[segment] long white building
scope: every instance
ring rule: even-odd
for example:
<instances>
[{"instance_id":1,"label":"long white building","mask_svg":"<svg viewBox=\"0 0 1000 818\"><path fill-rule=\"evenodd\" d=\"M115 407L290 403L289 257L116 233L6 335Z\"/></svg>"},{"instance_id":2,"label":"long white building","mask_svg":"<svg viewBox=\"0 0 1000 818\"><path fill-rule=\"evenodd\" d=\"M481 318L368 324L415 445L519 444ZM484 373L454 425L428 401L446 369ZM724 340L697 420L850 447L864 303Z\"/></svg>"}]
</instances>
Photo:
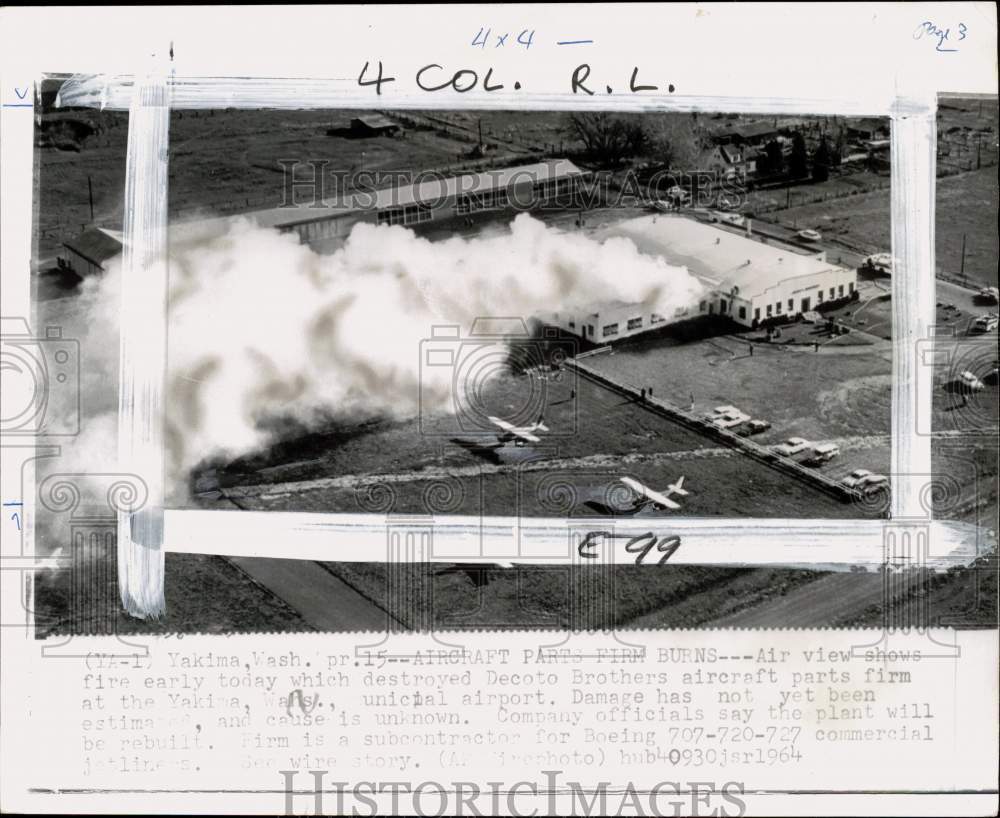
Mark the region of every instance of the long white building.
<instances>
[{"instance_id":1,"label":"long white building","mask_svg":"<svg viewBox=\"0 0 1000 818\"><path fill-rule=\"evenodd\" d=\"M741 232L678 215L659 215L639 219L619 225L608 234L629 237L644 252L660 256L671 266L685 268L705 285L705 292L698 303L675 309L671 315L660 315L640 305L630 305L617 302L594 306L580 313L559 313L552 320L558 326L596 344L608 343L662 327L666 324L702 315L725 316L749 328L777 319L790 318L815 309L824 303L852 297L858 284L856 270L827 261L825 252L805 254L761 241Z\"/></svg>"},{"instance_id":2,"label":"long white building","mask_svg":"<svg viewBox=\"0 0 1000 818\"><path fill-rule=\"evenodd\" d=\"M201 239L225 232L234 219L248 219L259 226L298 235L300 243L308 244L319 252L336 250L358 222L411 226L429 222L468 217L482 212L528 210L550 204L572 206L574 196L589 175L569 160L556 159L537 163L448 177L429 174L416 183L354 192L343 202L275 208L187 222L178 222L170 224L170 240L178 242ZM120 252L121 233L92 227L79 237L65 243L67 259L82 276L101 271L103 263ZM100 259L95 261L89 247L100 244Z\"/></svg>"}]
</instances>

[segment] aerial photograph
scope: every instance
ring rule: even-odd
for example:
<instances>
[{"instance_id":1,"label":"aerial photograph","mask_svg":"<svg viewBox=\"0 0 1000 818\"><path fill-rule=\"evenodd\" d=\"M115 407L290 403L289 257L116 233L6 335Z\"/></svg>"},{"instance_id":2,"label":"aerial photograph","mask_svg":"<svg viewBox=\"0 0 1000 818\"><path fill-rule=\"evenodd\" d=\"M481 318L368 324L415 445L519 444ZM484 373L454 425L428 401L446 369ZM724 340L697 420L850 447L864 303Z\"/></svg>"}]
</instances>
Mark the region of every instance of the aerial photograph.
<instances>
[{"instance_id":1,"label":"aerial photograph","mask_svg":"<svg viewBox=\"0 0 1000 818\"><path fill-rule=\"evenodd\" d=\"M230 109L171 111L169 127L169 308L166 453L167 508L372 515L384 520L507 517L604 521L631 518L885 520L892 488L893 262L891 247L891 120L884 118L706 113ZM120 288L128 113L60 106L60 78L42 83L35 130L36 180L33 331L54 349L59 338L79 343L79 394L54 397L45 419L80 428L56 456L37 460L37 551L71 556L73 569L37 571L31 601L38 638L75 633L219 633L515 628L881 627L893 607L920 597L934 624L974 628L997 626L998 240L998 100L942 98L937 114L936 344L948 363L935 369L930 418L934 474L927 512L977 531L976 559L887 588L879 570L696 564L582 567L389 562L378 552L369 563L166 553L166 617L139 621L118 609L111 493L117 437ZM92 474L65 503L62 475ZM601 614L578 610L600 596Z\"/></svg>"}]
</instances>

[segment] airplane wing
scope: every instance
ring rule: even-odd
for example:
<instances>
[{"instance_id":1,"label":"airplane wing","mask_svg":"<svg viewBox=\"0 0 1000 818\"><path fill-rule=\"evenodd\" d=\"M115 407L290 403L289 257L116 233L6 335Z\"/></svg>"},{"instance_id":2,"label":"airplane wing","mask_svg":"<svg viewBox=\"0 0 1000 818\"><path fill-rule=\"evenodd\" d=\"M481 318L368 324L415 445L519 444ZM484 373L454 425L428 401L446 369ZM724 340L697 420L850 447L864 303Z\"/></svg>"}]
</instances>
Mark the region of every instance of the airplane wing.
<instances>
[{"instance_id":1,"label":"airplane wing","mask_svg":"<svg viewBox=\"0 0 1000 818\"><path fill-rule=\"evenodd\" d=\"M647 491L646 496L648 499L667 508L674 509L680 509L681 506L661 493L652 491Z\"/></svg>"},{"instance_id":2,"label":"airplane wing","mask_svg":"<svg viewBox=\"0 0 1000 818\"><path fill-rule=\"evenodd\" d=\"M675 509L679 509L680 505L666 497L661 493L652 490L630 477L621 477L620 481L638 494L648 500L666 508Z\"/></svg>"},{"instance_id":3,"label":"airplane wing","mask_svg":"<svg viewBox=\"0 0 1000 818\"><path fill-rule=\"evenodd\" d=\"M502 419L490 415L489 420L495 425L511 436L515 436L524 440L532 442L540 442L540 438Z\"/></svg>"}]
</instances>

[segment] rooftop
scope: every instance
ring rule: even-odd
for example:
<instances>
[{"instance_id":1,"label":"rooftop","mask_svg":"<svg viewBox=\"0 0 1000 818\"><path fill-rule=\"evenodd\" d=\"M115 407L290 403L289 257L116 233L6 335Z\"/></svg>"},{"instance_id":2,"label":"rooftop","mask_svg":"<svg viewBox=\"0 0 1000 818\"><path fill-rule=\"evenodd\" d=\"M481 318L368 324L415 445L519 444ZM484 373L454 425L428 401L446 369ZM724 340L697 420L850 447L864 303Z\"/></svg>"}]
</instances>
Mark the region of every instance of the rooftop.
<instances>
[{"instance_id":1,"label":"rooftop","mask_svg":"<svg viewBox=\"0 0 1000 818\"><path fill-rule=\"evenodd\" d=\"M97 227L90 227L71 240L63 243L65 247L76 253L95 265L102 266L105 261L115 256L120 252L122 244L122 235L120 231Z\"/></svg>"},{"instance_id":2,"label":"rooftop","mask_svg":"<svg viewBox=\"0 0 1000 818\"><path fill-rule=\"evenodd\" d=\"M775 125L773 120L768 120L749 123L742 123L726 127L717 132L717 137L728 138L739 138L745 140L776 134L779 129Z\"/></svg>"},{"instance_id":3,"label":"rooftop","mask_svg":"<svg viewBox=\"0 0 1000 818\"><path fill-rule=\"evenodd\" d=\"M641 251L660 255L668 264L685 267L715 290L727 292L738 286L741 297L749 299L781 281L839 268L836 264L823 261L812 255L799 254L789 249L767 244L723 228L683 216L658 215L645 217L621 224L612 230L612 234L623 235L633 240Z\"/></svg>"},{"instance_id":4,"label":"rooftop","mask_svg":"<svg viewBox=\"0 0 1000 818\"><path fill-rule=\"evenodd\" d=\"M394 128L399 128L400 124L383 115L377 114L366 114L351 118L352 122L357 121L362 123L366 126L373 129Z\"/></svg>"},{"instance_id":5,"label":"rooftop","mask_svg":"<svg viewBox=\"0 0 1000 818\"><path fill-rule=\"evenodd\" d=\"M538 163L447 177L436 176L432 179L415 184L354 193L348 201L337 203L276 208L170 223L170 239L176 241L200 240L224 233L235 220L246 219L261 227L276 229L358 213L417 204L434 204L461 193L481 193L526 181L537 182L586 174L567 159L555 159ZM120 252L123 235L118 231L101 228L89 228L80 235L65 245L98 264ZM96 256L87 255L86 247Z\"/></svg>"}]
</instances>

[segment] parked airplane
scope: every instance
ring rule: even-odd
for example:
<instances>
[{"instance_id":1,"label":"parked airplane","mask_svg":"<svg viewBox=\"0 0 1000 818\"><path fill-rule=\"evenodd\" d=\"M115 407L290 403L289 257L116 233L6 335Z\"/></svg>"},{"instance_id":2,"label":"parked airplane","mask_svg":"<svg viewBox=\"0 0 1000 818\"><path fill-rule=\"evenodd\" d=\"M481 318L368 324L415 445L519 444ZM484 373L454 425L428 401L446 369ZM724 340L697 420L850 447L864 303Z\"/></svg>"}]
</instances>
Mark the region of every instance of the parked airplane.
<instances>
[{"instance_id":1,"label":"parked airplane","mask_svg":"<svg viewBox=\"0 0 1000 818\"><path fill-rule=\"evenodd\" d=\"M499 418L490 416L489 420L503 431L498 434L498 442L502 445L513 440L517 446L523 446L525 442L540 442L540 438L532 433L539 431L549 431L541 415L536 423L523 427L519 427Z\"/></svg>"},{"instance_id":2,"label":"parked airplane","mask_svg":"<svg viewBox=\"0 0 1000 818\"><path fill-rule=\"evenodd\" d=\"M676 483L670 485L661 492L650 489L631 477L623 477L619 480L637 495L635 504L631 510L637 511L650 504L659 509L679 509L681 505L670 499L670 495L688 496L688 492L683 488L684 476L680 476Z\"/></svg>"}]
</instances>

